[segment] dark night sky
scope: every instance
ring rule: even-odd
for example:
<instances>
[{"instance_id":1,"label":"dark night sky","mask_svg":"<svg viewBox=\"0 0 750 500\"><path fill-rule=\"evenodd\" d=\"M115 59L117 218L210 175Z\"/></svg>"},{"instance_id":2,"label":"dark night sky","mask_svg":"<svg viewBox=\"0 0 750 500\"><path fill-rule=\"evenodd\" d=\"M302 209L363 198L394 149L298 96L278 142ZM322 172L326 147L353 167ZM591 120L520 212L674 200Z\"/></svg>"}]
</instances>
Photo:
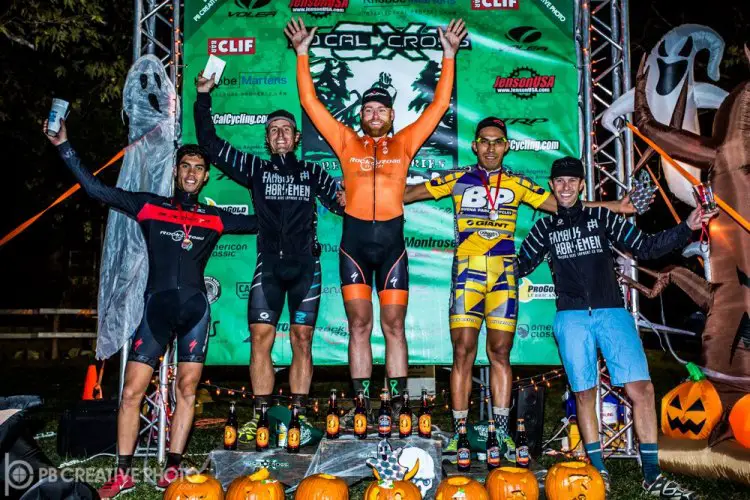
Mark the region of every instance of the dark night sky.
<instances>
[{"instance_id":1,"label":"dark night sky","mask_svg":"<svg viewBox=\"0 0 750 500\"><path fill-rule=\"evenodd\" d=\"M24 234L0 250L0 255L4 263L0 275L4 284L0 307L54 307L60 305L75 307L95 307L95 285L77 288L70 285L68 268L71 264L84 274L97 257L100 222L105 212L97 204L78 195L76 199L54 209ZM9 128L22 126L29 130L29 141L45 141L40 135L32 136L38 128L37 117L22 109L14 109L9 112L13 120L0 123L0 133L3 138L3 150L6 155L3 167L6 192L10 194L11 207L0 220L0 232L4 233L28 217L45 207L72 182L64 169L50 166L57 159L48 152L40 155L8 142ZM744 1L717 0L709 4L701 2L639 0L630 2L632 61L636 67L644 50L649 51L655 42L672 27L685 23L707 24L722 34L729 48L750 40L748 29L750 10ZM0 37L0 49L21 55L3 61L5 77L23 79L52 96L59 84L54 75L42 68L31 74L28 57L7 39ZM116 124L119 119L119 102L91 111L80 127L88 127L91 137L86 144L117 143L119 137L124 137L123 130L104 130L99 121L106 119ZM717 85L728 90L748 76L748 66L741 62L730 66L722 66L722 76ZM668 226L670 219L662 201L657 201L649 216L638 222L648 230L657 230ZM131 26L127 12L118 11L111 27L129 33ZM679 292L671 292L665 303L669 309L685 311L680 305L686 298ZM44 174L32 189L28 173L32 171L31 165L44 165ZM706 54L701 54L695 80L708 81L705 75ZM115 184L116 171L104 176L105 182ZM683 215L688 212L684 205L678 208ZM85 234L95 235L85 244ZM656 262L651 266L657 268L667 262ZM70 259L70 250L81 251ZM115 151L117 146L107 146L106 151ZM710 116L705 116L706 126L710 126ZM97 160L106 160L104 151ZM93 220L95 224L87 225L83 222ZM732 54L725 54L726 61Z\"/></svg>"}]
</instances>

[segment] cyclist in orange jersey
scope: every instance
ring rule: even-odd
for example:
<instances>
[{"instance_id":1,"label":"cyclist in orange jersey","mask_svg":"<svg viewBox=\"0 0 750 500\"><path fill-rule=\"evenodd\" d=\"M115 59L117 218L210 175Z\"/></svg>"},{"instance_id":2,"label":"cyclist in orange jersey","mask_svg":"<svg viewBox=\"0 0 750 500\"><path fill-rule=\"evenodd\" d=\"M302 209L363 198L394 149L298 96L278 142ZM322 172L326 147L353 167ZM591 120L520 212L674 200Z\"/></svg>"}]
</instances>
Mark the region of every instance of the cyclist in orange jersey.
<instances>
[{"instance_id":1,"label":"cyclist in orange jersey","mask_svg":"<svg viewBox=\"0 0 750 500\"><path fill-rule=\"evenodd\" d=\"M372 292L373 276L379 299L381 324L386 343L386 368L395 413L400 407L402 394L406 387L408 360L404 324L408 299L408 271L406 249L403 234L403 199L410 162L426 139L430 136L449 107L454 77L454 57L467 33L463 20L452 20L445 31L437 29L443 49L441 73L432 102L416 121L397 133L389 136L395 116L392 97L385 89L374 87L363 93L360 114L363 136L336 120L317 97L310 73L308 51L317 28L307 29L302 21L292 19L284 29L297 54L297 75L301 104L318 130L332 148L340 161L346 187L346 205L340 253L340 276L350 335L349 350L350 369L355 392L361 390L369 397L372 360L370 340L373 325Z\"/></svg>"}]
</instances>

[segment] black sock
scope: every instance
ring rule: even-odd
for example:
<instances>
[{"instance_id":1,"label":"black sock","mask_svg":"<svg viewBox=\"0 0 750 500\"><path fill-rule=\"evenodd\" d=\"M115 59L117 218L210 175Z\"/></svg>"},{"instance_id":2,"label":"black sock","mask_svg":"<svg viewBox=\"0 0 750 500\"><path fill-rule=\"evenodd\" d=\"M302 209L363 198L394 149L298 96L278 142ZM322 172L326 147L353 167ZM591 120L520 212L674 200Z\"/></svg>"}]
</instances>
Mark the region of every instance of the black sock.
<instances>
[{"instance_id":1,"label":"black sock","mask_svg":"<svg viewBox=\"0 0 750 500\"><path fill-rule=\"evenodd\" d=\"M397 377L393 378L389 378L389 387L392 400L397 397L400 399L403 394L406 390L407 386L407 377Z\"/></svg>"},{"instance_id":2,"label":"black sock","mask_svg":"<svg viewBox=\"0 0 750 500\"><path fill-rule=\"evenodd\" d=\"M262 403L266 403L270 407L270 403L271 395L254 395L254 413L259 416L261 411L261 407Z\"/></svg>"},{"instance_id":3,"label":"black sock","mask_svg":"<svg viewBox=\"0 0 750 500\"><path fill-rule=\"evenodd\" d=\"M168 452L167 454L166 467L164 468L176 467L174 468L179 468L182 460L182 453L176 453Z\"/></svg>"},{"instance_id":4,"label":"black sock","mask_svg":"<svg viewBox=\"0 0 750 500\"><path fill-rule=\"evenodd\" d=\"M308 400L308 394L301 394L293 393L291 398L292 406L298 406L300 415L306 415L307 406Z\"/></svg>"},{"instance_id":5,"label":"black sock","mask_svg":"<svg viewBox=\"0 0 750 500\"><path fill-rule=\"evenodd\" d=\"M132 464L133 458L133 454L129 455L118 455L117 469L128 475L131 473Z\"/></svg>"},{"instance_id":6,"label":"black sock","mask_svg":"<svg viewBox=\"0 0 750 500\"><path fill-rule=\"evenodd\" d=\"M366 400L370 398L370 389L371 381L369 377L367 378L353 378L352 381L355 397L359 391L362 391Z\"/></svg>"}]
</instances>

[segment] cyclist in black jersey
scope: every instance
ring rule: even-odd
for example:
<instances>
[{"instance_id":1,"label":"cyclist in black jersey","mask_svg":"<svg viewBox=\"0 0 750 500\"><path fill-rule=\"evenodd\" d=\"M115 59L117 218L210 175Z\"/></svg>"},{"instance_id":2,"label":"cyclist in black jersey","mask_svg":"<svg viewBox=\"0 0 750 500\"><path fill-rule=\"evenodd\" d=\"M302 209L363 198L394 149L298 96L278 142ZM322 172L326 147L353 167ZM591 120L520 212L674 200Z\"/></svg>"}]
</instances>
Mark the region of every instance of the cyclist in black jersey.
<instances>
[{"instance_id":1,"label":"cyclist in black jersey","mask_svg":"<svg viewBox=\"0 0 750 500\"><path fill-rule=\"evenodd\" d=\"M177 336L178 368L176 407L172 418L167 466L156 487L164 488L179 475L179 466L193 419L195 394L206 355L210 312L204 281L204 270L208 259L222 233L248 234L258 232L257 216L233 215L221 209L198 203L198 194L209 177L207 155L198 145L185 145L177 151L174 196L168 197L146 192L131 192L104 185L83 166L76 152L67 140L66 126L63 121L57 136L47 136L88 195L136 219L144 235L148 253L149 271L142 321L135 333L127 366L121 404L118 415L118 466L114 477L99 490L100 498L113 498L136 487L130 472L134 449L139 430L141 402L159 360L173 336ZM47 121L43 130L47 133Z\"/></svg>"},{"instance_id":2,"label":"cyclist in black jersey","mask_svg":"<svg viewBox=\"0 0 750 500\"><path fill-rule=\"evenodd\" d=\"M290 318L290 339L293 353L289 377L292 401L304 411L312 377L311 345L321 294L320 246L316 237L316 197L330 211L342 216L344 210L337 198L338 184L320 165L297 159L294 153L300 139L294 116L287 111L279 110L269 114L266 124L266 146L271 154L269 161L238 150L217 135L211 115L211 91L216 83L200 74L196 84L197 98L194 108L197 141L206 149L212 162L223 172L250 191L255 212L259 219L258 254L248 304L248 319L251 336L250 374L256 409L269 400L273 390L275 377L271 355L277 327L286 295Z\"/></svg>"}]
</instances>

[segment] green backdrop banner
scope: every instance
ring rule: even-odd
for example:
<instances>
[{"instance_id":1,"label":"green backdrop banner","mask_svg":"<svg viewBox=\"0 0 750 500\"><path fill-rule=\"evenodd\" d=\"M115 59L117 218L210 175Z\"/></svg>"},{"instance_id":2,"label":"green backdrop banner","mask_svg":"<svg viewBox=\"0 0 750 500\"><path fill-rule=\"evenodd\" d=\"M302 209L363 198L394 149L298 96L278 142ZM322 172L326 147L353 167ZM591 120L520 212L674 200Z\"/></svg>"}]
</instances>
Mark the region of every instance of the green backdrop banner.
<instances>
[{"instance_id":1,"label":"green backdrop banner","mask_svg":"<svg viewBox=\"0 0 750 500\"><path fill-rule=\"evenodd\" d=\"M551 161L565 155L579 156L578 78L573 28L573 1L531 0L185 0L183 143L195 140L192 110L195 94L194 79L213 53L227 63L219 88L214 89L212 115L219 135L241 150L266 157L263 125L269 112L282 107L297 115L302 131L301 157L321 163L335 178L342 178L339 163L299 107L294 56L282 28L292 16L301 16L307 25L320 27L311 50L311 68L320 98L338 119L357 129L360 94L375 83L395 94L396 131L406 126L429 104L440 72L441 48L436 29L461 16L470 31L458 55L452 105L431 138L422 147L409 169L409 183L421 183L447 170L475 163L470 143L475 125L483 116L494 115L506 120L511 148L504 165L546 186ZM410 364L450 364L453 360L447 320L454 231L451 200L407 205L405 230L410 268L410 296L406 325ZM250 344L246 317L249 289L255 264L255 236L223 236L207 266L206 280L212 305L212 328L208 364L248 364ZM324 250L321 259L323 278L321 309L312 345L316 365L347 365L348 332L338 276L338 252L342 220L320 206L318 235ZM552 332L554 290L548 268L544 265L520 283L520 312L511 361L517 364L560 364ZM202 200L242 213L252 213L252 202L248 191L215 171ZM281 365L291 363L288 313L283 312L273 350L274 361ZM384 340L376 314L372 343L375 363L384 363ZM528 207L520 208L516 245L525 237L535 215ZM483 348L479 349L477 363L488 364ZM478 345L485 346L484 328Z\"/></svg>"}]
</instances>

